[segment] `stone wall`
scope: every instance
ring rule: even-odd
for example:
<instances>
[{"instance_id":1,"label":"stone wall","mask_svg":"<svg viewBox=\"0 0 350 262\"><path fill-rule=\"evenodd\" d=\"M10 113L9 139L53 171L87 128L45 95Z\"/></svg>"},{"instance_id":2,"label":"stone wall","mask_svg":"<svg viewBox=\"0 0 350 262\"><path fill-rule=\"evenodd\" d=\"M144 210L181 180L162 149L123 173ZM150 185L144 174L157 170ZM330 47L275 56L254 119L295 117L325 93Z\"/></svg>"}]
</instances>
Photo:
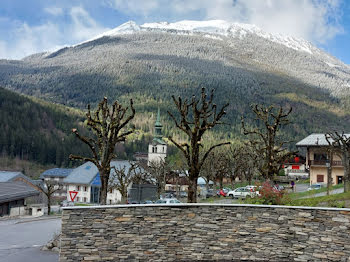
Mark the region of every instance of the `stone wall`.
<instances>
[{"instance_id":1,"label":"stone wall","mask_svg":"<svg viewBox=\"0 0 350 262\"><path fill-rule=\"evenodd\" d=\"M350 209L314 208L273 206L237 205L183 204L185 205L136 205L89 207L78 207L65 208L62 217L62 227L60 261L185 261L207 260L232 261L251 260L264 261L349 261L350 255Z\"/></svg>"}]
</instances>

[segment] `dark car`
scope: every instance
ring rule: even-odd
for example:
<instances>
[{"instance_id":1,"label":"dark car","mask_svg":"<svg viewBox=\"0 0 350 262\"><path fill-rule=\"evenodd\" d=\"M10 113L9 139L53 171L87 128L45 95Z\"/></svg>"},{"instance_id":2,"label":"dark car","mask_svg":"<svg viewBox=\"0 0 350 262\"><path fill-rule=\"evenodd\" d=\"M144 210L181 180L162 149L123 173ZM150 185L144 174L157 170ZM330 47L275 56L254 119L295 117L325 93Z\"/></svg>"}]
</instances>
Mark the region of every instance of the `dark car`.
<instances>
[{"instance_id":1,"label":"dark car","mask_svg":"<svg viewBox=\"0 0 350 262\"><path fill-rule=\"evenodd\" d=\"M206 198L209 198L214 196L214 190L213 189L209 189L206 194Z\"/></svg>"},{"instance_id":2,"label":"dark car","mask_svg":"<svg viewBox=\"0 0 350 262\"><path fill-rule=\"evenodd\" d=\"M179 197L182 198L187 198L188 197L188 193L185 191L180 191L179 193Z\"/></svg>"}]
</instances>

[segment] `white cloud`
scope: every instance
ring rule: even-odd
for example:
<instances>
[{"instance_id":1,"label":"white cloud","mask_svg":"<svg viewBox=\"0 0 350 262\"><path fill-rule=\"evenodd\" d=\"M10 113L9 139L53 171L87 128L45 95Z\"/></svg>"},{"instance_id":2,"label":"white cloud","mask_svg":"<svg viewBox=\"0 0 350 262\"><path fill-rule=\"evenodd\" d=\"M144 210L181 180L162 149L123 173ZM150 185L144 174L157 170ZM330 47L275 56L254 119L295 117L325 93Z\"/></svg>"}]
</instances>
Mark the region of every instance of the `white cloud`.
<instances>
[{"instance_id":1,"label":"white cloud","mask_svg":"<svg viewBox=\"0 0 350 262\"><path fill-rule=\"evenodd\" d=\"M110 29L101 26L81 7L72 7L69 12L70 20L68 24L61 26L55 23L49 22L36 26L31 26L26 23L21 23L18 21L12 21L12 23L16 25L13 31L11 30L12 34L9 41L0 41L0 58L15 59L20 59L31 54L40 52L56 50L68 44L75 44L93 37L96 35L108 30Z\"/></svg>"},{"instance_id":2,"label":"white cloud","mask_svg":"<svg viewBox=\"0 0 350 262\"><path fill-rule=\"evenodd\" d=\"M63 15L63 9L59 7L46 7L48 8L44 8L44 11L54 16L58 16Z\"/></svg>"},{"instance_id":3,"label":"white cloud","mask_svg":"<svg viewBox=\"0 0 350 262\"><path fill-rule=\"evenodd\" d=\"M229 21L254 24L269 32L278 33L299 37L316 42L323 42L332 38L343 30L338 21L341 16L340 4L340 0L215 0L153 0L149 1L139 0L109 0L114 8L124 13L133 15L138 14L146 18L155 17L159 17L159 14L166 19L167 17L196 20L197 19L203 20L212 19L221 19Z\"/></svg>"},{"instance_id":4,"label":"white cloud","mask_svg":"<svg viewBox=\"0 0 350 262\"><path fill-rule=\"evenodd\" d=\"M110 29L99 25L89 14L86 10L81 7L73 7L70 11L70 15L72 20L72 24L70 26L69 31L71 31L71 33L75 41L83 41L91 38L99 34L108 30Z\"/></svg>"}]
</instances>

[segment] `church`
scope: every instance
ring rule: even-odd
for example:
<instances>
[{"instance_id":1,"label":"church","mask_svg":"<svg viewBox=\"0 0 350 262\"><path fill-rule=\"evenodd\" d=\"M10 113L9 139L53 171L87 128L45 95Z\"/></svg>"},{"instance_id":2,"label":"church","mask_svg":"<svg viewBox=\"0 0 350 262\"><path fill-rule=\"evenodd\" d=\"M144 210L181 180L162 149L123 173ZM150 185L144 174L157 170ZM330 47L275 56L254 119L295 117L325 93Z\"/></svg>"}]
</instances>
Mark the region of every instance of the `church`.
<instances>
[{"instance_id":1,"label":"church","mask_svg":"<svg viewBox=\"0 0 350 262\"><path fill-rule=\"evenodd\" d=\"M165 161L165 159L167 155L167 145L165 141L163 140L162 131L162 125L160 121L160 109L158 108L157 116L154 128L155 128L154 133L154 137L148 148L148 166L149 166L151 162L158 162Z\"/></svg>"}]
</instances>

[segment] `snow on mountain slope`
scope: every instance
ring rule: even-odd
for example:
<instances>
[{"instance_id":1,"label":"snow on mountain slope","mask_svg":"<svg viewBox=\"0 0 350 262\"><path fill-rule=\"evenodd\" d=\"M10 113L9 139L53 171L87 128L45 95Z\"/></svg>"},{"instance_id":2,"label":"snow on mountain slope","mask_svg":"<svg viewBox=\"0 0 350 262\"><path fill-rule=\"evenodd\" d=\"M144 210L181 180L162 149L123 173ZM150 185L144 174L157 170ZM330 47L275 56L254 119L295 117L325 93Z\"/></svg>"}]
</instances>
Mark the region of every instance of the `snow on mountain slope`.
<instances>
[{"instance_id":1,"label":"snow on mountain slope","mask_svg":"<svg viewBox=\"0 0 350 262\"><path fill-rule=\"evenodd\" d=\"M197 33L204 33L206 37L221 40L219 36L244 38L249 33L286 46L295 50L302 51L312 54L313 45L312 44L302 39L289 36L284 36L280 34L272 34L264 31L254 25L238 23L233 23L221 20L198 21L185 20L173 23L164 22L152 23L146 23L140 26L132 21L127 22L109 31L103 33L93 38L83 42L84 43L106 36L113 37L124 34L130 34L142 31L161 31L173 33L189 34L189 35Z\"/></svg>"},{"instance_id":2,"label":"snow on mountain slope","mask_svg":"<svg viewBox=\"0 0 350 262\"><path fill-rule=\"evenodd\" d=\"M295 38L290 36L285 36L278 34L274 34L268 33L262 30L254 25L238 23L232 23L221 20L199 21L192 21L187 20L179 22L171 23L164 22L156 23L146 23L141 26L142 29L174 30L179 31L198 32L202 33L211 34L222 35L228 37L245 37L249 33L265 38L269 40L286 46L293 49L303 51L312 54L312 45L308 42L302 39Z\"/></svg>"}]
</instances>

